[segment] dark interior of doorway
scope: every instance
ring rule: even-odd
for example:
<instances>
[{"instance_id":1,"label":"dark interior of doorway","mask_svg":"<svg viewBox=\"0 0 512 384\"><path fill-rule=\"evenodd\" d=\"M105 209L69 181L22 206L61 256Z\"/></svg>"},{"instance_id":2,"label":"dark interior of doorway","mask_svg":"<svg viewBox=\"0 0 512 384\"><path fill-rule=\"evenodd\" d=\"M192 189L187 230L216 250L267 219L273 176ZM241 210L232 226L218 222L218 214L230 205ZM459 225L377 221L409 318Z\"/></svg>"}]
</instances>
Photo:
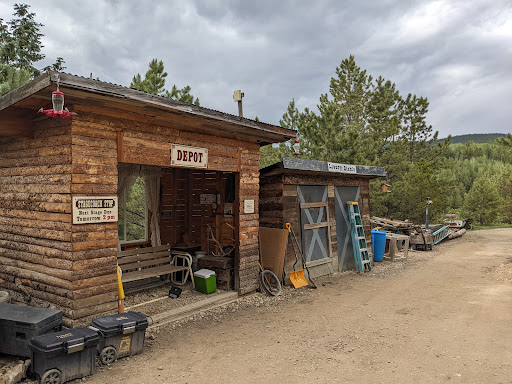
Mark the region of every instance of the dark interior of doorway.
<instances>
[{"instance_id":1,"label":"dark interior of doorway","mask_svg":"<svg viewBox=\"0 0 512 384\"><path fill-rule=\"evenodd\" d=\"M234 218L235 192L235 174L228 172L175 168L166 168L162 170L161 185L161 212L160 223L161 241L177 247L199 249L204 252L215 252L212 241L208 242L208 228L211 228L211 233L223 247L234 246L235 242Z\"/></svg>"}]
</instances>

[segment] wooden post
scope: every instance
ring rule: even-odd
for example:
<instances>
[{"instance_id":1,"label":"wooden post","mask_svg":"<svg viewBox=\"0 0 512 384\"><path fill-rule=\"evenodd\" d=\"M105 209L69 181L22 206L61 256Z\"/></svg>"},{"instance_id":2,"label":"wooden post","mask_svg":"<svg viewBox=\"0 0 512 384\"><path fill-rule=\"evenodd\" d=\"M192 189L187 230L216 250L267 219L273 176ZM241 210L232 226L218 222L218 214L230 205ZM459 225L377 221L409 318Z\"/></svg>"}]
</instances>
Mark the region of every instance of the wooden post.
<instances>
[{"instance_id":1,"label":"wooden post","mask_svg":"<svg viewBox=\"0 0 512 384\"><path fill-rule=\"evenodd\" d=\"M239 116L242 117L243 117L243 111L242 104L242 100L241 100L239 101L238 102L238 106Z\"/></svg>"},{"instance_id":2,"label":"wooden post","mask_svg":"<svg viewBox=\"0 0 512 384\"><path fill-rule=\"evenodd\" d=\"M242 117L243 117L242 100L243 96L244 98L244 93L239 90L235 90L234 92L233 99L238 102L238 106L239 116Z\"/></svg>"}]
</instances>

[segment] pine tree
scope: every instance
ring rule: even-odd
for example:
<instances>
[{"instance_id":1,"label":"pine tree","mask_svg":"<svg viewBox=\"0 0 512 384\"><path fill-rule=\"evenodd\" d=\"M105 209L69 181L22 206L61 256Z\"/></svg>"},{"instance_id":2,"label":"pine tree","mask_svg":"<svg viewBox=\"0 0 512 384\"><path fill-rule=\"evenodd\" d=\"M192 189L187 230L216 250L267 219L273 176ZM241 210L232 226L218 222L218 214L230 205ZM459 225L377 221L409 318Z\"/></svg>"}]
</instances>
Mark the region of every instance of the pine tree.
<instances>
[{"instance_id":1,"label":"pine tree","mask_svg":"<svg viewBox=\"0 0 512 384\"><path fill-rule=\"evenodd\" d=\"M40 52L42 47L41 41L42 33L39 32L42 24L35 22L35 13L29 12L30 5L24 4L14 4L14 14L15 18L5 24L0 18L0 62L11 67L28 71L33 76L37 76L40 72L32 65L42 59L46 56Z\"/></svg>"},{"instance_id":2,"label":"pine tree","mask_svg":"<svg viewBox=\"0 0 512 384\"><path fill-rule=\"evenodd\" d=\"M496 183L487 177L483 176L476 179L475 180L471 189L466 195L464 201L464 213L466 217L470 218L483 225L490 224L499 221L499 217L501 205L501 200Z\"/></svg>"},{"instance_id":3,"label":"pine tree","mask_svg":"<svg viewBox=\"0 0 512 384\"><path fill-rule=\"evenodd\" d=\"M64 65L65 60L61 57L57 57L56 62L43 68L43 72L49 71L50 70L60 72L64 71L66 68Z\"/></svg>"},{"instance_id":4,"label":"pine tree","mask_svg":"<svg viewBox=\"0 0 512 384\"><path fill-rule=\"evenodd\" d=\"M299 144L301 147L301 153L304 154L305 150L304 140L301 136L300 127L301 115L296 107L294 99L292 99L287 108L287 111L283 115L279 122L282 127L296 131L299 139ZM287 157L295 156L293 148L296 139L294 138L285 143L280 143L278 147L278 157L281 159Z\"/></svg>"},{"instance_id":5,"label":"pine tree","mask_svg":"<svg viewBox=\"0 0 512 384\"><path fill-rule=\"evenodd\" d=\"M263 147L260 150L260 168L273 164L280 161L285 157L295 157L293 147L296 139L292 139L287 142L281 143L277 146L271 144ZM296 107L294 99L288 105L287 111L285 112L280 120L280 125L285 128L296 130L299 136L300 149L301 153L301 157L307 157L307 151L303 137L301 137L299 128L301 124L301 115Z\"/></svg>"},{"instance_id":6,"label":"pine tree","mask_svg":"<svg viewBox=\"0 0 512 384\"><path fill-rule=\"evenodd\" d=\"M508 134L504 137L496 139L496 141L498 144L508 148L512 148L512 135L510 134Z\"/></svg>"},{"instance_id":7,"label":"pine tree","mask_svg":"<svg viewBox=\"0 0 512 384\"><path fill-rule=\"evenodd\" d=\"M405 101L405 106L403 118L404 123L402 133L408 142L409 150L409 157L410 161L416 161L421 158L421 154L428 146L429 142L437 140L438 132L432 133L432 126L427 125L425 120L429 105L427 98L422 97L418 97L409 93Z\"/></svg>"},{"instance_id":8,"label":"pine tree","mask_svg":"<svg viewBox=\"0 0 512 384\"><path fill-rule=\"evenodd\" d=\"M503 172L500 177L499 191L502 198L503 203L503 207L502 212L503 221L507 223L512 223L512 168L507 171Z\"/></svg>"},{"instance_id":9,"label":"pine tree","mask_svg":"<svg viewBox=\"0 0 512 384\"><path fill-rule=\"evenodd\" d=\"M421 223L425 222L425 217L426 201L427 197L433 200L429 213L431 222L442 217L446 210L448 205L448 196L444 191L445 187L435 172L435 167L424 160L420 160L419 162L411 166L411 169L403 175L403 177L392 186L392 193L389 193L389 201L387 202L389 210L388 215L393 218L402 219L409 219L415 223Z\"/></svg>"},{"instance_id":10,"label":"pine tree","mask_svg":"<svg viewBox=\"0 0 512 384\"><path fill-rule=\"evenodd\" d=\"M156 95L164 96L166 92L164 86L165 88L165 79L167 76L167 72L164 71L164 65L162 61L158 61L158 59L153 59L149 64L149 68L145 75L144 79L142 79L140 74L135 75L132 80L130 87L139 90Z\"/></svg>"},{"instance_id":11,"label":"pine tree","mask_svg":"<svg viewBox=\"0 0 512 384\"><path fill-rule=\"evenodd\" d=\"M24 69L18 69L11 67L0 65L0 68L4 68L0 72L4 74L0 83L0 96L18 88L22 85L28 82L31 78L31 74L28 70Z\"/></svg>"},{"instance_id":12,"label":"pine tree","mask_svg":"<svg viewBox=\"0 0 512 384\"><path fill-rule=\"evenodd\" d=\"M15 4L14 7L13 19L6 23L0 18L0 96L19 87L41 73L34 65L45 57L41 52L42 47L41 38L44 35L39 31L43 25L35 21L35 14L29 11L30 6L26 4ZM43 68L44 70L50 69L60 71L64 69L64 59L59 57L54 65Z\"/></svg>"},{"instance_id":13,"label":"pine tree","mask_svg":"<svg viewBox=\"0 0 512 384\"><path fill-rule=\"evenodd\" d=\"M336 68L336 77L331 78L329 90L334 102L339 108L339 112L342 119L342 126L344 130L354 130L358 132L364 132L367 127L368 109L368 103L371 92L372 77L366 74L366 71L357 66L353 54L349 58L342 61L339 67Z\"/></svg>"},{"instance_id":14,"label":"pine tree","mask_svg":"<svg viewBox=\"0 0 512 384\"><path fill-rule=\"evenodd\" d=\"M394 83L379 76L373 85L368 104L368 122L369 134L364 137L365 142L363 146L362 158L374 163L378 163L381 159L386 151L400 150L400 140L399 135L401 128L401 124L403 113L403 101Z\"/></svg>"},{"instance_id":15,"label":"pine tree","mask_svg":"<svg viewBox=\"0 0 512 384\"><path fill-rule=\"evenodd\" d=\"M167 91L165 95L166 97L174 99L191 104L194 104L198 106L200 105L198 97L194 99L194 95L190 94L191 88L190 86L185 86L184 88L180 89L177 88L176 85L173 85L171 92Z\"/></svg>"},{"instance_id":16,"label":"pine tree","mask_svg":"<svg viewBox=\"0 0 512 384\"><path fill-rule=\"evenodd\" d=\"M152 94L166 97L191 104L200 105L199 99L194 97L190 92L192 87L186 86L180 90L174 85L172 86L171 91L166 90L165 87L166 77L169 75L165 71L163 61L159 60L155 58L149 63L149 67L143 80L142 77L139 73L133 77L130 86L131 88L143 91Z\"/></svg>"},{"instance_id":17,"label":"pine tree","mask_svg":"<svg viewBox=\"0 0 512 384\"><path fill-rule=\"evenodd\" d=\"M357 66L353 54L343 61L336 69L336 76L330 80L329 94L324 94L320 96L318 107L319 114L308 111L301 115L301 132L304 137L306 147L311 157L320 160L352 163L361 158L360 154L364 146L364 138L368 133L368 104L371 93L371 87L372 77L367 75L366 71Z\"/></svg>"}]
</instances>

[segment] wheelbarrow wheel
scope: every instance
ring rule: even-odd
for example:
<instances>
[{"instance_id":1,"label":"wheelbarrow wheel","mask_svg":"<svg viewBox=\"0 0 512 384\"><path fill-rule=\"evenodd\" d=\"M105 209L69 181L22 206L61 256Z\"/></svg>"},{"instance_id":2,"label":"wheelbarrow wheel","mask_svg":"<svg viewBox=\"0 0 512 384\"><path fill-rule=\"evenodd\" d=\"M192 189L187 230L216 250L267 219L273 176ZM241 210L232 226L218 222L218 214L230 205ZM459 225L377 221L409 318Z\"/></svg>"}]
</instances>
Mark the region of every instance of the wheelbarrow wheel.
<instances>
[{"instance_id":1,"label":"wheelbarrow wheel","mask_svg":"<svg viewBox=\"0 0 512 384\"><path fill-rule=\"evenodd\" d=\"M62 382L62 376L60 371L56 369L53 369L46 371L43 375L41 379L41 384L61 384Z\"/></svg>"},{"instance_id":2,"label":"wheelbarrow wheel","mask_svg":"<svg viewBox=\"0 0 512 384\"><path fill-rule=\"evenodd\" d=\"M116 361L117 357L117 351L114 347L110 346L106 346L108 347L103 348L100 354L100 360L103 365L108 365Z\"/></svg>"},{"instance_id":3,"label":"wheelbarrow wheel","mask_svg":"<svg viewBox=\"0 0 512 384\"><path fill-rule=\"evenodd\" d=\"M263 270L260 274L260 282L264 290L269 294L273 296L278 296L281 292L282 287L280 282L276 275L272 271L268 270Z\"/></svg>"}]
</instances>

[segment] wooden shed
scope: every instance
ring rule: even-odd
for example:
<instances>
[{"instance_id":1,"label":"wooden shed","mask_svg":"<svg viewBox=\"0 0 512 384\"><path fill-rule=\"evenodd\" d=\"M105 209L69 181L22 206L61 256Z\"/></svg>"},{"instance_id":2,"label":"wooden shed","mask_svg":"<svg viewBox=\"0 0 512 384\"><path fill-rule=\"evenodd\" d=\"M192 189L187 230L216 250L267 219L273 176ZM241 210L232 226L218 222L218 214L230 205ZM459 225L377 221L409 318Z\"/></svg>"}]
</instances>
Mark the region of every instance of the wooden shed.
<instances>
[{"instance_id":1,"label":"wooden shed","mask_svg":"<svg viewBox=\"0 0 512 384\"><path fill-rule=\"evenodd\" d=\"M259 170L259 149L261 145L288 140L296 135L290 130L100 81L50 71L0 99L0 287L9 290L14 300L37 306L50 306L64 311L64 324L68 327L86 323L93 315L115 312L117 296L117 254L119 250L165 244L195 247L206 251L208 230L223 244L234 245L234 287L242 294L258 288ZM41 108L51 108L51 95L58 83L65 96L65 107L78 115L69 118L49 117L37 112Z\"/></svg>"},{"instance_id":2,"label":"wooden shed","mask_svg":"<svg viewBox=\"0 0 512 384\"><path fill-rule=\"evenodd\" d=\"M350 225L347 213L347 201L359 201L366 239L370 247L371 242L370 223L370 194L369 185L370 179L385 176L385 171L382 167L342 164L294 158L284 158L282 162L276 163L260 170L260 227L284 228L286 222L290 223L299 241L312 277L320 276L343 270L355 269L350 232ZM291 272L295 259L293 249L289 245L286 257L285 272ZM301 266L300 260L297 266Z\"/></svg>"}]
</instances>

